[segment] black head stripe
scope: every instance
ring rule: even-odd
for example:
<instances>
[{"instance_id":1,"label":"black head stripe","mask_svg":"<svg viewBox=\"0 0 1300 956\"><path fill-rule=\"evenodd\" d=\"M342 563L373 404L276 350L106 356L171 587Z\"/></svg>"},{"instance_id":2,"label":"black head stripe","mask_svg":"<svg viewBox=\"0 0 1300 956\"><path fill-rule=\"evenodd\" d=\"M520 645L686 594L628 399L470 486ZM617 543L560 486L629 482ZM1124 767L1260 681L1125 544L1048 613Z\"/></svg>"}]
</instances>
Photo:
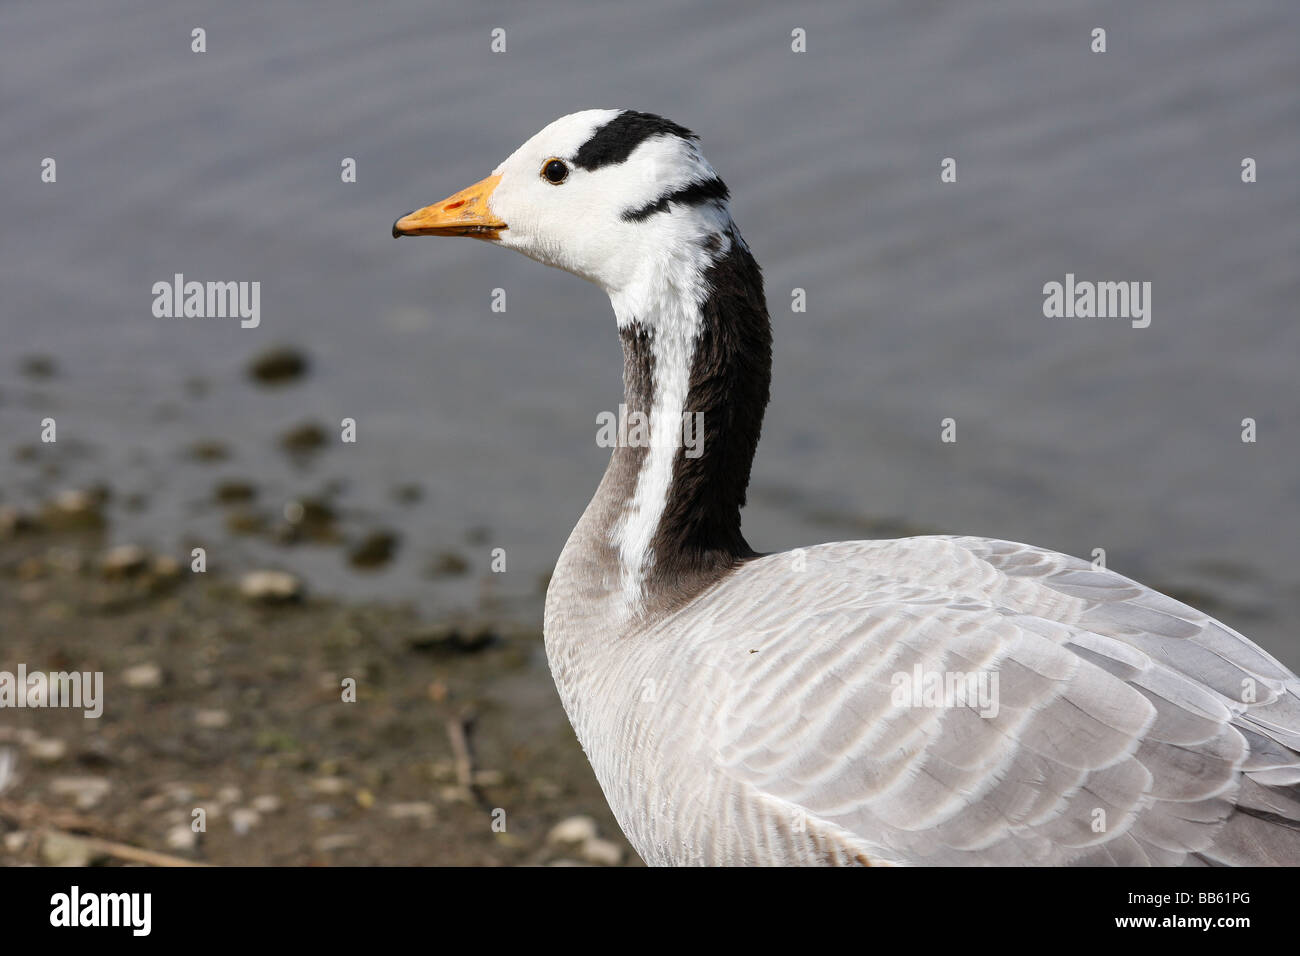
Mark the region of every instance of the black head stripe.
<instances>
[{"instance_id":1,"label":"black head stripe","mask_svg":"<svg viewBox=\"0 0 1300 956\"><path fill-rule=\"evenodd\" d=\"M693 132L658 115L634 111L624 111L596 131L588 141L581 146L573 158L574 164L588 171L605 166L624 162L639 145L647 139L656 135L669 134L685 139L698 139Z\"/></svg>"},{"instance_id":2,"label":"black head stripe","mask_svg":"<svg viewBox=\"0 0 1300 956\"><path fill-rule=\"evenodd\" d=\"M697 205L710 201L725 201L729 196L729 190L721 179L715 177L707 180L697 181L667 193L650 203L638 208L624 211L621 216L625 221L634 222L644 221L657 213L666 212L670 204Z\"/></svg>"}]
</instances>

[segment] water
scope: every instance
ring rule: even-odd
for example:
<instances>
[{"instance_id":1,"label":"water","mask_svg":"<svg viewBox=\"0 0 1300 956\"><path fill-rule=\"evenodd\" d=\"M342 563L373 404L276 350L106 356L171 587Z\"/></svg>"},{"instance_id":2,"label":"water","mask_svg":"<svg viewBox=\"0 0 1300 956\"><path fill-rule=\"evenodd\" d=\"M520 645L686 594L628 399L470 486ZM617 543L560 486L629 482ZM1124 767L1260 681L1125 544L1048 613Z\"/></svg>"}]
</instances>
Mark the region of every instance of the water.
<instances>
[{"instance_id":1,"label":"water","mask_svg":"<svg viewBox=\"0 0 1300 956\"><path fill-rule=\"evenodd\" d=\"M476 181L551 118L580 108L624 106L659 112L695 129L732 192L734 214L765 271L777 340L772 402L745 518L749 540L763 550L871 534L950 531L1025 540L1084 556L1104 547L1111 567L1194 599L1292 664L1299 664L1297 392L1300 120L1299 7L1274 2L1099 4L834 3L632 4L431 5L427 1L175 4L74 0L0 9L0 102L4 111L0 343L0 484L5 502L32 502L53 488L107 480L117 492L112 536L170 547L198 536L227 568L269 561L302 570L317 589L418 601L425 607L469 606L491 593L536 618L539 585L598 480L607 452L594 444L596 412L618 407L620 363L611 311L594 286L478 242L391 240L392 219ZM226 475L254 479L268 508L336 482L348 528L398 527L405 539L395 564L378 574L351 575L339 550L224 538L211 486ZM261 281L263 322L154 319L150 286L179 272L192 279ZM1065 277L1152 282L1152 324L1043 318L1041 287ZM299 468L275 448L277 435L305 419L331 425L355 417L361 438ZM281 341L306 349L314 367L305 383L269 392L242 375L250 355ZM475 567L468 580L434 584L422 572L434 552L461 551ZM198 437L226 442L232 460L201 465L182 453ZM57 419L60 442L21 462L9 450L36 442L44 416ZM60 369L48 382L19 375L20 357L50 354ZM413 481L426 490L419 504L396 504L391 489ZM491 548L506 548L508 574L487 573ZM1088 52L1092 27L1107 28L1109 53ZM1258 159L1259 183L1240 183L1241 157ZM39 182L42 157L57 158L58 184ZM938 441L941 418L957 419L957 444ZM939 183L939 162L957 159L958 183ZM340 183L341 158L357 159L358 183ZM489 53L491 28L506 28L507 53ZM1259 442L1240 442L1242 418L1258 419ZM207 29L208 53L190 52L192 27ZM792 28L807 29L808 53L790 52ZM806 289L807 313L790 311L792 288ZM492 289L506 289L508 312L491 312ZM147 496L139 512L120 507L133 492Z\"/></svg>"}]
</instances>

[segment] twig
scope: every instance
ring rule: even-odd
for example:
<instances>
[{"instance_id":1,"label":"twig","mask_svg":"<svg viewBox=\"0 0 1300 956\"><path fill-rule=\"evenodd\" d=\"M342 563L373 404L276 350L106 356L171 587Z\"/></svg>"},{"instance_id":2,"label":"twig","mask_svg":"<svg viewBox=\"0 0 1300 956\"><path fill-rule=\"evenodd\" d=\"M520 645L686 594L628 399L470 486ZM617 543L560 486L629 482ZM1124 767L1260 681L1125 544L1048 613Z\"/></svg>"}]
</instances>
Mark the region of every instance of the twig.
<instances>
[{"instance_id":1,"label":"twig","mask_svg":"<svg viewBox=\"0 0 1300 956\"><path fill-rule=\"evenodd\" d=\"M8 820L20 828L28 828L44 826L77 834L86 833L104 836L113 833L112 828L90 817L71 811L50 809L38 803L24 802L0 799L0 817Z\"/></svg>"},{"instance_id":2,"label":"twig","mask_svg":"<svg viewBox=\"0 0 1300 956\"><path fill-rule=\"evenodd\" d=\"M110 857L157 867L206 867L210 865L205 863L102 839L93 837L78 837L87 843L92 849Z\"/></svg>"},{"instance_id":3,"label":"twig","mask_svg":"<svg viewBox=\"0 0 1300 956\"><path fill-rule=\"evenodd\" d=\"M0 817L22 828L38 831L42 839L44 834L52 832L78 840L95 852L112 858L159 867L202 867L208 864L133 846L90 834L111 832L110 828L92 818L69 811L51 810L39 804L0 800ZM31 844L37 846L42 841L38 839Z\"/></svg>"},{"instance_id":4,"label":"twig","mask_svg":"<svg viewBox=\"0 0 1300 956\"><path fill-rule=\"evenodd\" d=\"M448 719L446 724L449 741L453 752L455 773L459 787L465 794L481 804L484 800L477 788L475 780L473 756L468 735L473 723L474 715L472 711L465 711Z\"/></svg>"}]
</instances>

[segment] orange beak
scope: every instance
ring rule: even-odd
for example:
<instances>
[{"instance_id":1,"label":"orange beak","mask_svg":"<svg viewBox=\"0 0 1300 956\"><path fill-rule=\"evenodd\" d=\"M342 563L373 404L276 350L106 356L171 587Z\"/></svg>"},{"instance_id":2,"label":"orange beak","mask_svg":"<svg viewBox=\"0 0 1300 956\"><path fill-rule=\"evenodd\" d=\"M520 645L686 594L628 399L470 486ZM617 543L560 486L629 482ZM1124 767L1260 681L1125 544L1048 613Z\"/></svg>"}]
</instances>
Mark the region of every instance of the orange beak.
<instances>
[{"instance_id":1,"label":"orange beak","mask_svg":"<svg viewBox=\"0 0 1300 956\"><path fill-rule=\"evenodd\" d=\"M492 175L444 200L402 216L393 225L392 234L395 238L405 236L468 236L488 240L499 239L499 230L509 227L490 211L487 201L502 178L498 175Z\"/></svg>"}]
</instances>

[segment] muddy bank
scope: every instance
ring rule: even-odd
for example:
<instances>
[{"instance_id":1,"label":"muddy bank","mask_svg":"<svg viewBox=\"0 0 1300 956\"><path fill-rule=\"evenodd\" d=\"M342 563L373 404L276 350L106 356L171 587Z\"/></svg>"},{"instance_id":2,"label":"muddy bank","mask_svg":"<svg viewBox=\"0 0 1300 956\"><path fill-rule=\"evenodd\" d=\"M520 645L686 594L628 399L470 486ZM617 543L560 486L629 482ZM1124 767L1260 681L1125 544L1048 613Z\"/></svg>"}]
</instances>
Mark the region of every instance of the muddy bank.
<instances>
[{"instance_id":1,"label":"muddy bank","mask_svg":"<svg viewBox=\"0 0 1300 956\"><path fill-rule=\"evenodd\" d=\"M637 864L607 808L549 681L539 633L485 619L429 621L407 605L348 603L301 593L258 592L238 575L191 572L188 556L107 547L101 529L57 530L15 521L0 531L0 670L103 672L103 716L93 720L72 709L0 709L0 863L121 863L151 859L130 849L212 864L351 865L519 865L573 862ZM355 681L355 702L345 701L347 680Z\"/></svg>"}]
</instances>

